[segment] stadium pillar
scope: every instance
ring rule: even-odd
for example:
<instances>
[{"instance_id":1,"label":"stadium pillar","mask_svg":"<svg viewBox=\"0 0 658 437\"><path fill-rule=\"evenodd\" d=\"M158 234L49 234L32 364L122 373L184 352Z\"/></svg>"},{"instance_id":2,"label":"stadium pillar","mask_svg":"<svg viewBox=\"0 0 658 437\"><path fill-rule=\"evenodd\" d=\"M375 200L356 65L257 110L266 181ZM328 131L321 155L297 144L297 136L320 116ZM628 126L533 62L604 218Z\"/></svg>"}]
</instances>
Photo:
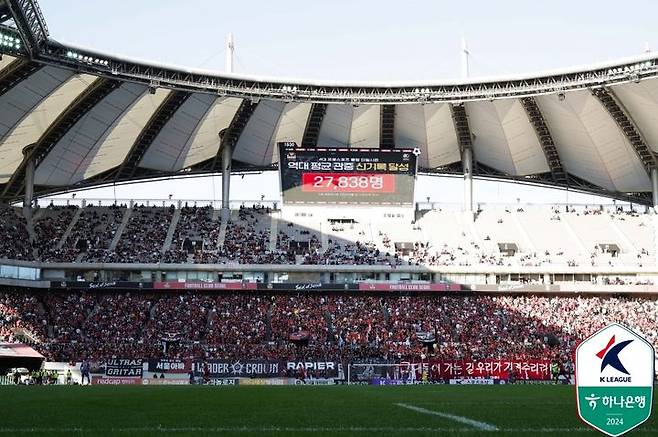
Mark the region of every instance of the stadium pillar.
<instances>
[{"instance_id":1,"label":"stadium pillar","mask_svg":"<svg viewBox=\"0 0 658 437\"><path fill-rule=\"evenodd\" d=\"M34 182L35 166L34 157L30 156L34 145L29 145L22 150L25 159L26 159L25 175L24 186L25 184L23 204L24 209L32 211L31 210L33 206L34 198Z\"/></svg>"},{"instance_id":2,"label":"stadium pillar","mask_svg":"<svg viewBox=\"0 0 658 437\"><path fill-rule=\"evenodd\" d=\"M651 170L651 191L653 203L653 208L658 208L658 168L654 167Z\"/></svg>"},{"instance_id":3,"label":"stadium pillar","mask_svg":"<svg viewBox=\"0 0 658 437\"><path fill-rule=\"evenodd\" d=\"M232 146L227 143L223 145L222 154L222 213L221 211L222 218L227 220L230 216L230 181L232 157Z\"/></svg>"},{"instance_id":4,"label":"stadium pillar","mask_svg":"<svg viewBox=\"0 0 658 437\"><path fill-rule=\"evenodd\" d=\"M470 147L465 147L462 153L462 162L464 177L464 211L473 219L473 188L472 151Z\"/></svg>"}]
</instances>

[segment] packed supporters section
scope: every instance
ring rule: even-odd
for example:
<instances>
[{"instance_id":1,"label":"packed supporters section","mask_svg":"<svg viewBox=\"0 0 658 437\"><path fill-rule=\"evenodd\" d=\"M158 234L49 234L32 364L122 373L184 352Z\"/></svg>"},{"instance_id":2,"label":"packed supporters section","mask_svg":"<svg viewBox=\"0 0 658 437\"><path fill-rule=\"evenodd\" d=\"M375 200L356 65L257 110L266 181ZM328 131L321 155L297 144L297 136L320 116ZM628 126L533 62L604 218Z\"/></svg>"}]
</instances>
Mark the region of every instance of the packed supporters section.
<instances>
[{"instance_id":1,"label":"packed supporters section","mask_svg":"<svg viewBox=\"0 0 658 437\"><path fill-rule=\"evenodd\" d=\"M67 230L73 219L76 214L77 208L71 207L64 207L60 208L46 208L38 211L39 215L38 220L34 220L34 224L35 238L31 241L39 256L40 260L46 262L53 262L64 259L68 259L68 247L60 247L60 242L65 236Z\"/></svg>"},{"instance_id":2,"label":"packed supporters section","mask_svg":"<svg viewBox=\"0 0 658 437\"><path fill-rule=\"evenodd\" d=\"M83 208L79 218L73 227L64 245L75 257L72 261L80 261L84 262L102 259L101 254L110 249L113 240L118 231L125 213L127 209L116 206L105 207ZM69 256L68 258L69 262L73 256Z\"/></svg>"},{"instance_id":3,"label":"packed supporters section","mask_svg":"<svg viewBox=\"0 0 658 437\"><path fill-rule=\"evenodd\" d=\"M168 247L166 240L162 261L166 263L205 263L209 260L203 254L213 253L217 251L221 220L218 214L211 208L207 206L198 208L185 206L180 211L180 215Z\"/></svg>"},{"instance_id":4,"label":"packed supporters section","mask_svg":"<svg viewBox=\"0 0 658 437\"><path fill-rule=\"evenodd\" d=\"M287 264L288 260L285 253L270 249L270 209L265 207L254 207L252 208L241 208L236 211L231 211L231 215L224 237L216 254L210 261L220 263L256 264L262 263Z\"/></svg>"},{"instance_id":5,"label":"packed supporters section","mask_svg":"<svg viewBox=\"0 0 658 437\"><path fill-rule=\"evenodd\" d=\"M0 208L0 257L5 259L30 260L34 260L34 252L27 226L27 222L20 210L12 208Z\"/></svg>"},{"instance_id":6,"label":"packed supporters section","mask_svg":"<svg viewBox=\"0 0 658 437\"><path fill-rule=\"evenodd\" d=\"M655 298L522 296L516 295L363 295L314 292L292 293L226 292L89 292L35 291L5 288L0 294L0 342L20 341L29 344L51 361L73 362L88 358L99 360L114 358L224 359L229 360L317 360L349 362L363 360L416 360L422 356L438 360L560 359L561 363L569 361L577 342L611 322L624 323L658 346L658 302Z\"/></svg>"}]
</instances>

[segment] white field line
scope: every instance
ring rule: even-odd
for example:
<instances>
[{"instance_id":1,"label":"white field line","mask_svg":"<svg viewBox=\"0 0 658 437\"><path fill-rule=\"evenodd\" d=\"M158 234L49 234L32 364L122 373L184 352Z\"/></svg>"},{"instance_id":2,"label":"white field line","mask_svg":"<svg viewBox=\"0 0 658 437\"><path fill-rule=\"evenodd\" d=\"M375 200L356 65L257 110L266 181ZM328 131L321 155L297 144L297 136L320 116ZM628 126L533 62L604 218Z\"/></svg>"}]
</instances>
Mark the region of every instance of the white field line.
<instances>
[{"instance_id":1,"label":"white field line","mask_svg":"<svg viewBox=\"0 0 658 437\"><path fill-rule=\"evenodd\" d=\"M452 420L464 424L469 425L481 431L497 431L498 429L496 426L488 423L479 421L465 417L442 412L427 409L403 403L396 403L397 406L420 413L430 415L436 416Z\"/></svg>"},{"instance_id":2,"label":"white field line","mask_svg":"<svg viewBox=\"0 0 658 437\"><path fill-rule=\"evenodd\" d=\"M80 433L92 433L96 434L115 433L141 433L139 432L170 434L183 433L214 433L219 434L228 433L232 434L241 433L261 433L265 434L274 433L376 433L380 432L403 433L479 433L486 432L523 433L558 434L584 432L592 432L590 428L579 427L563 428L497 428L493 430L489 429L434 427L279 427L272 426L268 427L142 427L108 428L102 429L73 427L69 428L65 427L59 428L51 427L35 428L0 428L0 434L10 434L65 433L69 434ZM646 431L658 431L654 429L642 429Z\"/></svg>"}]
</instances>

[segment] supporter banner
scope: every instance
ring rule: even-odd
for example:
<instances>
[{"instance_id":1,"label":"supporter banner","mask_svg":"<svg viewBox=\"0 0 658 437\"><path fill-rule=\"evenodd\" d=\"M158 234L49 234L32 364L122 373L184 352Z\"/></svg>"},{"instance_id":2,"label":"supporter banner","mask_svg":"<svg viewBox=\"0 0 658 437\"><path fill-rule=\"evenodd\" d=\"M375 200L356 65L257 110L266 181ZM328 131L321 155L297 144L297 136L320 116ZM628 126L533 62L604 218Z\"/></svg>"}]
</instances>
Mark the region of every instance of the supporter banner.
<instances>
[{"instance_id":1,"label":"supporter banner","mask_svg":"<svg viewBox=\"0 0 658 437\"><path fill-rule=\"evenodd\" d=\"M259 288L257 283L253 282L180 282L177 281L173 282L157 282L153 283L153 288L161 290L255 290Z\"/></svg>"},{"instance_id":2,"label":"supporter banner","mask_svg":"<svg viewBox=\"0 0 658 437\"><path fill-rule=\"evenodd\" d=\"M298 376L299 372L304 369L308 378L316 376L327 378L333 378L338 377L342 367L341 363L337 361L311 360L301 361L284 361L248 360L240 361L218 360L208 360L207 363L210 378L222 378L227 377L268 378L286 376ZM205 364L201 361L197 361L193 363L193 371L195 376L204 376L205 370Z\"/></svg>"},{"instance_id":3,"label":"supporter banner","mask_svg":"<svg viewBox=\"0 0 658 437\"><path fill-rule=\"evenodd\" d=\"M291 372L289 371L299 372L300 369L305 369L308 376L320 375L324 377L338 377L338 373L342 370L342 363L335 361L289 361L285 363L285 370Z\"/></svg>"},{"instance_id":4,"label":"supporter banner","mask_svg":"<svg viewBox=\"0 0 658 437\"><path fill-rule=\"evenodd\" d=\"M96 289L152 289L154 284L151 282L137 282L117 281L101 282L55 281L51 281L50 286L51 288L60 289L87 289L91 290Z\"/></svg>"},{"instance_id":5,"label":"supporter banner","mask_svg":"<svg viewBox=\"0 0 658 437\"><path fill-rule=\"evenodd\" d=\"M357 284L342 284L320 283L275 283L271 284L258 284L258 290L271 290L294 291L328 291L332 290L336 291L351 290L358 290L359 288Z\"/></svg>"},{"instance_id":6,"label":"supporter banner","mask_svg":"<svg viewBox=\"0 0 658 437\"><path fill-rule=\"evenodd\" d=\"M158 373L188 373L191 369L191 362L177 359L162 359L158 360L148 360L148 371Z\"/></svg>"},{"instance_id":7,"label":"supporter banner","mask_svg":"<svg viewBox=\"0 0 658 437\"><path fill-rule=\"evenodd\" d=\"M141 378L134 378L126 377L128 378L115 377L111 377L94 376L92 379L92 384L95 385L136 385L141 383Z\"/></svg>"},{"instance_id":8,"label":"supporter banner","mask_svg":"<svg viewBox=\"0 0 658 437\"><path fill-rule=\"evenodd\" d=\"M497 379L507 379L513 370L516 380L543 380L550 379L550 360L500 360L486 359L484 360L434 360L421 363L401 362L400 371L404 373L412 369L416 372L417 378L421 377L423 371L427 370L431 379L450 379L466 377L485 377Z\"/></svg>"},{"instance_id":9,"label":"supporter banner","mask_svg":"<svg viewBox=\"0 0 658 437\"><path fill-rule=\"evenodd\" d=\"M469 286L470 291L489 292L504 292L508 293L521 292L536 292L538 293L549 292L569 291L568 286L566 290L561 289L560 285L540 284L520 284L499 285L497 284L474 284Z\"/></svg>"},{"instance_id":10,"label":"supporter banner","mask_svg":"<svg viewBox=\"0 0 658 437\"><path fill-rule=\"evenodd\" d=\"M193 371L195 376L204 376L206 363L208 367L208 376L212 378L235 377L275 377L280 376L282 369L281 364L275 361L255 360L236 361L222 360L209 360L205 361L197 361L193 363Z\"/></svg>"},{"instance_id":11,"label":"supporter banner","mask_svg":"<svg viewBox=\"0 0 658 437\"><path fill-rule=\"evenodd\" d=\"M588 292L597 293L658 293L658 286L644 285L625 285L581 284L577 283L564 286L552 284L511 284L507 285L487 284L421 284L399 283L373 283L365 282L349 284L309 283L285 283L267 284L251 282L136 282L118 281L96 282L58 281L50 281L50 289L93 290L159 290L163 291L172 290L222 290L237 291L244 290L304 292L321 291L348 291L381 292L428 292L437 293L466 291L510 293L584 293Z\"/></svg>"},{"instance_id":12,"label":"supporter banner","mask_svg":"<svg viewBox=\"0 0 658 437\"><path fill-rule=\"evenodd\" d=\"M109 377L142 377L143 369L143 359L108 359L105 364L105 375Z\"/></svg>"},{"instance_id":13,"label":"supporter banner","mask_svg":"<svg viewBox=\"0 0 658 437\"><path fill-rule=\"evenodd\" d=\"M358 283L358 289L362 291L416 291L439 292L448 292L461 291L462 288L461 284L453 284L455 283L447 284L443 283L433 284L398 283L397 283Z\"/></svg>"}]
</instances>

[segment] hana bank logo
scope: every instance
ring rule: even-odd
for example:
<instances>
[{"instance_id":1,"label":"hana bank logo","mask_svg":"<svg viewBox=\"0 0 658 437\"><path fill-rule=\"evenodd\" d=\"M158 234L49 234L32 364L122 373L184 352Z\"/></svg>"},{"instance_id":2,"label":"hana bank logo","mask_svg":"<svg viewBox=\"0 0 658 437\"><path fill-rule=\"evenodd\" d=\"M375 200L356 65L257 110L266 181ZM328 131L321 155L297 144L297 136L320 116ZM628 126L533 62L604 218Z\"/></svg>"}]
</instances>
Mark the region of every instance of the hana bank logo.
<instances>
[{"instance_id":1,"label":"hana bank logo","mask_svg":"<svg viewBox=\"0 0 658 437\"><path fill-rule=\"evenodd\" d=\"M607 367L610 367L628 376L629 377L600 377L600 382L631 382L630 374L622 362L619 356L621 351L635 340L626 340L615 344L616 339L614 334L610 339L605 347L596 354L597 357L602 360L600 370L601 374Z\"/></svg>"}]
</instances>

